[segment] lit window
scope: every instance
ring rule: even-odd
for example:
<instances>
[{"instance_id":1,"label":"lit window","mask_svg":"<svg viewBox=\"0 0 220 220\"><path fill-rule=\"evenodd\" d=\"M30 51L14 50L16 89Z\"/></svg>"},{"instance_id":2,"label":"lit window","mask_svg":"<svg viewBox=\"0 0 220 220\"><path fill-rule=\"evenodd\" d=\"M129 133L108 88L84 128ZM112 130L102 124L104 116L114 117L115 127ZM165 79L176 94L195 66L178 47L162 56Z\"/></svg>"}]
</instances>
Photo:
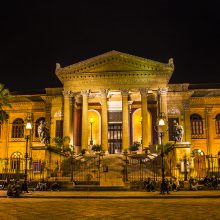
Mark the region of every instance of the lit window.
<instances>
[{"instance_id":1,"label":"lit window","mask_svg":"<svg viewBox=\"0 0 220 220\"><path fill-rule=\"evenodd\" d=\"M10 163L12 171L13 170L20 171L21 169L22 158L22 154L19 152L14 152L11 156L11 163Z\"/></svg>"},{"instance_id":2,"label":"lit window","mask_svg":"<svg viewBox=\"0 0 220 220\"><path fill-rule=\"evenodd\" d=\"M218 114L215 119L216 133L216 134L220 134L220 114Z\"/></svg>"},{"instance_id":3,"label":"lit window","mask_svg":"<svg viewBox=\"0 0 220 220\"><path fill-rule=\"evenodd\" d=\"M192 114L190 118L191 124L191 131L192 135L199 135L203 134L203 121L201 116L197 114L193 114L193 116Z\"/></svg>"},{"instance_id":4,"label":"lit window","mask_svg":"<svg viewBox=\"0 0 220 220\"><path fill-rule=\"evenodd\" d=\"M12 138L23 138L24 136L24 121L22 119L18 118L19 119L15 119L12 125Z\"/></svg>"}]
</instances>

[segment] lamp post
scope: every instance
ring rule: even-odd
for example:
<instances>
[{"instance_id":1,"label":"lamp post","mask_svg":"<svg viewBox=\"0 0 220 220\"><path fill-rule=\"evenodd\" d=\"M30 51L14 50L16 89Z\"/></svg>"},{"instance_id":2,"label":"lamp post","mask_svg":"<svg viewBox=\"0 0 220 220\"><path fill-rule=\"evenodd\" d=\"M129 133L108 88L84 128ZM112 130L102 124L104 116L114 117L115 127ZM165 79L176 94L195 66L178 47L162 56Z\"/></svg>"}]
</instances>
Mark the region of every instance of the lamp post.
<instances>
[{"instance_id":1,"label":"lamp post","mask_svg":"<svg viewBox=\"0 0 220 220\"><path fill-rule=\"evenodd\" d=\"M28 173L27 175L28 158L28 142L30 141L28 141L30 138L30 134L28 135L26 135L26 143L25 158L25 166L24 181L24 189L27 193L28 191L27 177ZM28 132L31 131L32 127L32 125L29 120L26 125L26 129Z\"/></svg>"},{"instance_id":2,"label":"lamp post","mask_svg":"<svg viewBox=\"0 0 220 220\"><path fill-rule=\"evenodd\" d=\"M157 132L159 133L161 148L161 169L162 177L161 190L161 194L164 194L166 190L165 181L165 173L164 158L164 154L163 137L164 133L163 129L165 125L165 123L164 116L163 118L161 113L159 119L158 124L158 128Z\"/></svg>"},{"instance_id":3,"label":"lamp post","mask_svg":"<svg viewBox=\"0 0 220 220\"><path fill-rule=\"evenodd\" d=\"M128 180L128 153L126 149L123 154L124 154L125 158L125 170L124 177L126 183Z\"/></svg>"},{"instance_id":4,"label":"lamp post","mask_svg":"<svg viewBox=\"0 0 220 220\"><path fill-rule=\"evenodd\" d=\"M91 133L90 134L90 145L93 145L93 141L92 132L92 127L94 122L94 118L90 118L90 121L89 119Z\"/></svg>"}]
</instances>

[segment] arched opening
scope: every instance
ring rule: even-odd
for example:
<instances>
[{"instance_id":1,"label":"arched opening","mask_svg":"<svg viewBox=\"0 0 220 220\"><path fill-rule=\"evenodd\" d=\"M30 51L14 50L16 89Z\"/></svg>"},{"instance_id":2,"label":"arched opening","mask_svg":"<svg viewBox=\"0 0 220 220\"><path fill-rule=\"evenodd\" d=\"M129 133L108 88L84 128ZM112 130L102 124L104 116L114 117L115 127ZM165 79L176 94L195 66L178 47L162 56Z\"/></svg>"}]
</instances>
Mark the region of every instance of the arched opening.
<instances>
[{"instance_id":1,"label":"arched opening","mask_svg":"<svg viewBox=\"0 0 220 220\"><path fill-rule=\"evenodd\" d=\"M141 107L133 112L132 118L133 136L133 142L137 142L141 143L142 141L142 122L141 111ZM152 119L151 114L148 110L148 123L147 128L148 134L147 132L148 138L148 139L150 142L151 145L152 143Z\"/></svg>"},{"instance_id":2,"label":"arched opening","mask_svg":"<svg viewBox=\"0 0 220 220\"><path fill-rule=\"evenodd\" d=\"M15 172L20 172L21 169L22 171L22 155L21 153L17 151L18 152L14 152L11 156L10 161L10 166L12 171Z\"/></svg>"},{"instance_id":3,"label":"arched opening","mask_svg":"<svg viewBox=\"0 0 220 220\"><path fill-rule=\"evenodd\" d=\"M92 109L88 111L88 129L89 133L88 138L88 145L101 144L101 120L100 113L97 111L93 109Z\"/></svg>"}]
</instances>

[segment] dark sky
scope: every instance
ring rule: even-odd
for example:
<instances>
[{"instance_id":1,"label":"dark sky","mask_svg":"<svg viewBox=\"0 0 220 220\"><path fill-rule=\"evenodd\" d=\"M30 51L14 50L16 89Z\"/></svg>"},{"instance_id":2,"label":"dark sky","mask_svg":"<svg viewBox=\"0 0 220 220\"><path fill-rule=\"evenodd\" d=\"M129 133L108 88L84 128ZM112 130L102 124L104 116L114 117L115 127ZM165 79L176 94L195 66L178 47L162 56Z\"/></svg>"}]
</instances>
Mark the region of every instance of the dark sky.
<instances>
[{"instance_id":1,"label":"dark sky","mask_svg":"<svg viewBox=\"0 0 220 220\"><path fill-rule=\"evenodd\" d=\"M220 17L218 0L206 1L149 0L141 1L135 0L129 1L115 0L89 1L72 1L68 2L51 0L20 1L5 1L1 4L0 23L1 27L0 56L0 82L5 84L12 91L19 91L33 89L41 89L47 87L57 87L62 85L54 74L55 64L57 62L64 66L98 55L111 50L115 50L167 63L169 58L174 57L175 70L170 83L220 83L220 72L219 68L220 56Z\"/></svg>"}]
</instances>

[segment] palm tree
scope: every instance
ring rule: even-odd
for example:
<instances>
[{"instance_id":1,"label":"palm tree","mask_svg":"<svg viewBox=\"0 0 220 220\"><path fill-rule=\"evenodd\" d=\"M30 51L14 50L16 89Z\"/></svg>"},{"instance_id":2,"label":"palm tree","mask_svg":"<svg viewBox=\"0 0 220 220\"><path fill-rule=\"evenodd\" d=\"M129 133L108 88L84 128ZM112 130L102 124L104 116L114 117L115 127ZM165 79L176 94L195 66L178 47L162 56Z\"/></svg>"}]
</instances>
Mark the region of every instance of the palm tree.
<instances>
[{"instance_id":1,"label":"palm tree","mask_svg":"<svg viewBox=\"0 0 220 220\"><path fill-rule=\"evenodd\" d=\"M6 121L9 117L8 113L3 109L6 105L7 106L11 108L11 104L9 102L11 97L10 95L10 91L4 86L5 85L0 83L0 122L2 122Z\"/></svg>"}]
</instances>

